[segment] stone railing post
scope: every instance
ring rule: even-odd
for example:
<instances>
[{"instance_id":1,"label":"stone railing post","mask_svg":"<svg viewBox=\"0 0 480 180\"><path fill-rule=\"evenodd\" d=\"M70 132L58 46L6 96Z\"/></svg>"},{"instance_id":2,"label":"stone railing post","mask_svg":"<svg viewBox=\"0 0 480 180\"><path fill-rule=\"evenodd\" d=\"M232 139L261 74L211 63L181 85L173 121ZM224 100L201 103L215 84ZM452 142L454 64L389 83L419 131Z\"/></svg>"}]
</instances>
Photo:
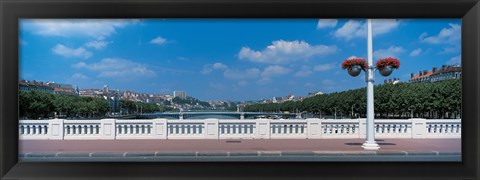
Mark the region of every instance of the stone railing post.
<instances>
[{"instance_id":1,"label":"stone railing post","mask_svg":"<svg viewBox=\"0 0 480 180\"><path fill-rule=\"evenodd\" d=\"M158 119L153 119L153 124L152 122L153 128L152 126L153 130L152 132L154 139L167 139L168 134L167 129L167 119L162 119L156 118Z\"/></svg>"},{"instance_id":2,"label":"stone railing post","mask_svg":"<svg viewBox=\"0 0 480 180\"><path fill-rule=\"evenodd\" d=\"M64 119L53 119L49 121L48 128L49 139L54 140L63 140L64 138Z\"/></svg>"},{"instance_id":3,"label":"stone railing post","mask_svg":"<svg viewBox=\"0 0 480 180\"><path fill-rule=\"evenodd\" d=\"M321 139L322 137L322 120L317 118L310 118L305 120L307 120L307 139Z\"/></svg>"},{"instance_id":4,"label":"stone railing post","mask_svg":"<svg viewBox=\"0 0 480 180\"><path fill-rule=\"evenodd\" d=\"M208 139L219 139L219 120L217 119L205 119L204 125L205 127L205 138Z\"/></svg>"},{"instance_id":5,"label":"stone railing post","mask_svg":"<svg viewBox=\"0 0 480 180\"><path fill-rule=\"evenodd\" d=\"M270 139L270 119L257 119L256 122L256 126L255 139Z\"/></svg>"},{"instance_id":6,"label":"stone railing post","mask_svg":"<svg viewBox=\"0 0 480 180\"><path fill-rule=\"evenodd\" d=\"M358 131L359 138L364 139L366 138L366 131L367 133L366 126L366 120L365 118L361 118L357 120L359 120L359 133ZM375 123L374 126L375 128ZM375 129L374 132L375 134Z\"/></svg>"},{"instance_id":7,"label":"stone railing post","mask_svg":"<svg viewBox=\"0 0 480 180\"><path fill-rule=\"evenodd\" d=\"M100 129L101 139L105 139L112 140L116 139L116 120L114 119L101 119L101 125Z\"/></svg>"},{"instance_id":8,"label":"stone railing post","mask_svg":"<svg viewBox=\"0 0 480 180\"><path fill-rule=\"evenodd\" d=\"M428 133L426 126L426 119L414 118L415 119L410 119L412 122L412 138L417 139L422 139L427 137L427 131Z\"/></svg>"}]
</instances>

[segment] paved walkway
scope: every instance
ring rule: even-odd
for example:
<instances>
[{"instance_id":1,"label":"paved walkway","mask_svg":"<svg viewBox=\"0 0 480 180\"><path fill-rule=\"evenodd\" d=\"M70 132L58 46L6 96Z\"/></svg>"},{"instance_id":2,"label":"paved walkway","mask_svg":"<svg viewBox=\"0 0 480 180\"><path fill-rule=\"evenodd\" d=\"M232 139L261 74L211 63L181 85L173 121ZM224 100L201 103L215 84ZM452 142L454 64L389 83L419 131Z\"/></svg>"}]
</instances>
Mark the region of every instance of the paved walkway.
<instances>
[{"instance_id":1,"label":"paved walkway","mask_svg":"<svg viewBox=\"0 0 480 180\"><path fill-rule=\"evenodd\" d=\"M336 152L358 152L363 151L361 144L365 141L361 139L299 139L277 140L268 139L270 140L19 140L19 153L38 152L157 152L194 152L198 153L207 152L240 152L253 151L257 152L266 151L279 151L283 152L294 151L307 151L311 152L320 151L325 152L329 151ZM461 139L379 139L377 141L381 147L378 152L398 151L461 152Z\"/></svg>"}]
</instances>

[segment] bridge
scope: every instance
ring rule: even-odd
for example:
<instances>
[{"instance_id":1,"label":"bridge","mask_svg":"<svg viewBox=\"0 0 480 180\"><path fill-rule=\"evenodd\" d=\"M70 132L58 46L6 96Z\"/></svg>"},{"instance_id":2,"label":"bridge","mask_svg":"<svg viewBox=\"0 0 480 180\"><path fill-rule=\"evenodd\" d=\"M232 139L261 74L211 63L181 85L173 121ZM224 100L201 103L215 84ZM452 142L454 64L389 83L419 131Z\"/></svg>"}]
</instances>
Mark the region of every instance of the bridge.
<instances>
[{"instance_id":1,"label":"bridge","mask_svg":"<svg viewBox=\"0 0 480 180\"><path fill-rule=\"evenodd\" d=\"M144 114L132 116L125 116L129 119L136 118L152 119L153 118L178 119L205 119L209 118L228 119L253 119L262 117L269 118L297 119L302 118L301 114L279 113L254 112L207 112L201 111L203 112L172 112L166 113Z\"/></svg>"}]
</instances>

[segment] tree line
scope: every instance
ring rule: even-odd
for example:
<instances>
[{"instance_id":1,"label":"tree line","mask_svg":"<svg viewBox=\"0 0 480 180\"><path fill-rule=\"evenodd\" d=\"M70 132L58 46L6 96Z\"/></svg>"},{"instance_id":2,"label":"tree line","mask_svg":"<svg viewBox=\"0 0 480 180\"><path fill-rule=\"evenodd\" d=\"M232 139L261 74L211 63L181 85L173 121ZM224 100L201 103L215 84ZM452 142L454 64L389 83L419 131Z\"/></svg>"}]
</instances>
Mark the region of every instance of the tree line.
<instances>
[{"instance_id":1,"label":"tree line","mask_svg":"<svg viewBox=\"0 0 480 180\"><path fill-rule=\"evenodd\" d=\"M69 95L55 94L34 90L30 91L19 91L19 114L20 118L25 118L34 119L54 117L55 114L63 118L84 118L105 117L106 114L111 111L108 101L102 98L94 97L85 97ZM149 113L169 111L173 109L171 108L150 103L136 102L124 100L120 100L119 104L122 114L128 114Z\"/></svg>"},{"instance_id":2,"label":"tree line","mask_svg":"<svg viewBox=\"0 0 480 180\"><path fill-rule=\"evenodd\" d=\"M40 91L33 90L31 91L19 91L19 113L20 117L36 119L41 118L45 118L52 117L56 114L63 117L96 117L103 116L110 111L110 107L108 103L105 99L90 97L84 97L68 95L54 94L49 93Z\"/></svg>"},{"instance_id":3,"label":"tree line","mask_svg":"<svg viewBox=\"0 0 480 180\"><path fill-rule=\"evenodd\" d=\"M174 109L173 108L165 106L161 106L151 103L136 102L132 101L125 100L121 100L119 101L120 105L120 108L122 112L122 114L133 114L148 113L163 112L167 111L171 111Z\"/></svg>"},{"instance_id":4,"label":"tree line","mask_svg":"<svg viewBox=\"0 0 480 180\"><path fill-rule=\"evenodd\" d=\"M375 118L459 118L461 115L461 79L455 79L453 80L447 80L430 83L404 83L375 85L374 92ZM244 109L245 112L277 112L281 111L302 112L312 114L319 116L332 116L337 114L337 116L362 117L366 117L366 88L360 88L346 91L320 95L304 99L303 101L289 101L281 103L273 103L248 105Z\"/></svg>"}]
</instances>

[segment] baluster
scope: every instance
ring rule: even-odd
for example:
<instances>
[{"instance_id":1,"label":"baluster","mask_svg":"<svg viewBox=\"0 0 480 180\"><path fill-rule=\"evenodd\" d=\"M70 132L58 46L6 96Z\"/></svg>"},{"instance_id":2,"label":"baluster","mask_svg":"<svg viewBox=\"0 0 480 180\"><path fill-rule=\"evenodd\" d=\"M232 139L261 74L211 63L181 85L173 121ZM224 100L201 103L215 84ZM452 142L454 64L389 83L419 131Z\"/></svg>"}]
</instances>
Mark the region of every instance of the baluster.
<instances>
[{"instance_id":1,"label":"baluster","mask_svg":"<svg viewBox=\"0 0 480 180\"><path fill-rule=\"evenodd\" d=\"M74 125L75 127L75 134L78 135L80 134L80 130L81 130L79 125Z\"/></svg>"},{"instance_id":2,"label":"baluster","mask_svg":"<svg viewBox=\"0 0 480 180\"><path fill-rule=\"evenodd\" d=\"M65 125L66 135L70 135L71 133L71 129L70 125Z\"/></svg>"},{"instance_id":3,"label":"baluster","mask_svg":"<svg viewBox=\"0 0 480 180\"><path fill-rule=\"evenodd\" d=\"M22 125L23 133L24 134L28 134L28 129L27 125Z\"/></svg>"}]
</instances>

